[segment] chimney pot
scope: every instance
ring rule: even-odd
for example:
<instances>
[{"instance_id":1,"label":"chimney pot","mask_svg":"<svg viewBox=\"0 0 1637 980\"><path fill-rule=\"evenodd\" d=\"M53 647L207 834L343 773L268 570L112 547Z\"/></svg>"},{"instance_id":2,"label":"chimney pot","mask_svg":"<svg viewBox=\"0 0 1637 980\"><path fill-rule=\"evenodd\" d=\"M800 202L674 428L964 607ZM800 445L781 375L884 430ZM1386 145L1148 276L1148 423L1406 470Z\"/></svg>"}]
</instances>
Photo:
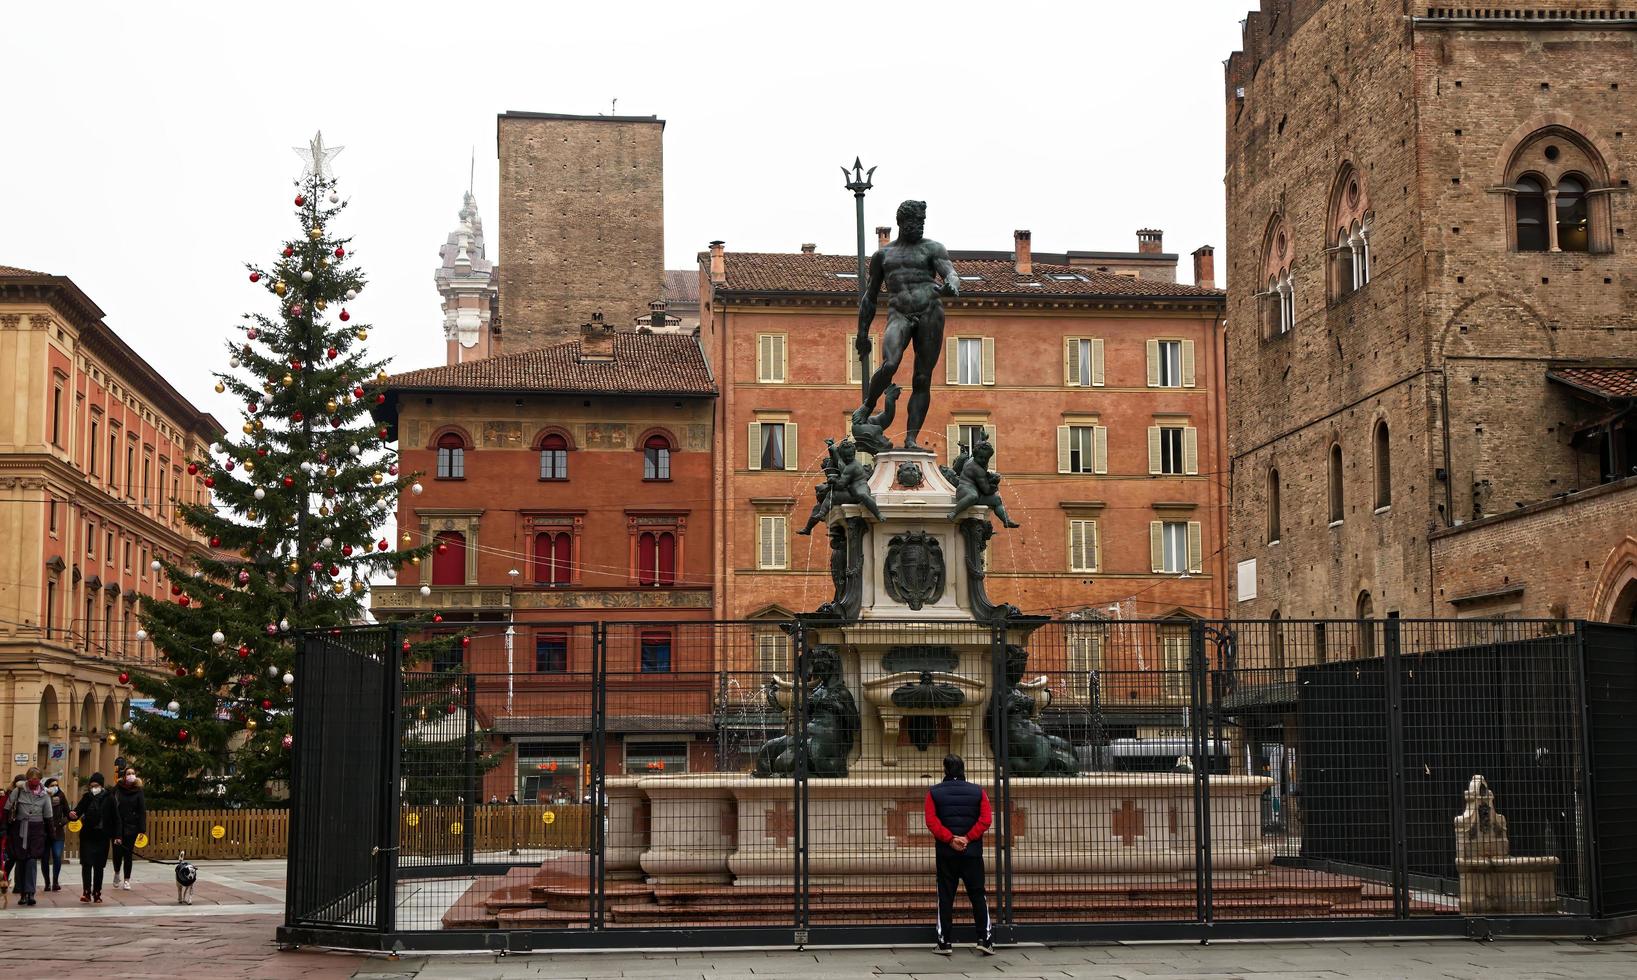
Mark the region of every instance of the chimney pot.
<instances>
[{"instance_id":1,"label":"chimney pot","mask_svg":"<svg viewBox=\"0 0 1637 980\"><path fill-rule=\"evenodd\" d=\"M1032 234L1030 230L1014 230L1014 264L1015 272L1019 275L1033 275L1032 268Z\"/></svg>"},{"instance_id":2,"label":"chimney pot","mask_svg":"<svg viewBox=\"0 0 1637 980\"><path fill-rule=\"evenodd\" d=\"M803 243L800 248L801 252L804 254L814 254L816 251L816 243Z\"/></svg>"},{"instance_id":3,"label":"chimney pot","mask_svg":"<svg viewBox=\"0 0 1637 980\"><path fill-rule=\"evenodd\" d=\"M1193 252L1194 264L1194 278L1196 286L1207 288L1215 288L1214 273L1214 248L1206 244Z\"/></svg>"},{"instance_id":4,"label":"chimney pot","mask_svg":"<svg viewBox=\"0 0 1637 980\"><path fill-rule=\"evenodd\" d=\"M725 262L725 243L721 240L714 240L709 243L710 249L710 280L712 284L722 284L726 283Z\"/></svg>"},{"instance_id":5,"label":"chimney pot","mask_svg":"<svg viewBox=\"0 0 1637 980\"><path fill-rule=\"evenodd\" d=\"M580 360L613 360L615 355L614 348L616 330L613 324L605 322L601 311L593 312L591 322L582 324Z\"/></svg>"},{"instance_id":6,"label":"chimney pot","mask_svg":"<svg viewBox=\"0 0 1637 980\"><path fill-rule=\"evenodd\" d=\"M877 226L875 229L878 241L878 247L883 248L887 246L892 240L892 226Z\"/></svg>"},{"instance_id":7,"label":"chimney pot","mask_svg":"<svg viewBox=\"0 0 1637 980\"><path fill-rule=\"evenodd\" d=\"M1138 252L1145 254L1159 253L1163 252L1163 231L1155 229L1139 229L1137 233L1138 245Z\"/></svg>"}]
</instances>

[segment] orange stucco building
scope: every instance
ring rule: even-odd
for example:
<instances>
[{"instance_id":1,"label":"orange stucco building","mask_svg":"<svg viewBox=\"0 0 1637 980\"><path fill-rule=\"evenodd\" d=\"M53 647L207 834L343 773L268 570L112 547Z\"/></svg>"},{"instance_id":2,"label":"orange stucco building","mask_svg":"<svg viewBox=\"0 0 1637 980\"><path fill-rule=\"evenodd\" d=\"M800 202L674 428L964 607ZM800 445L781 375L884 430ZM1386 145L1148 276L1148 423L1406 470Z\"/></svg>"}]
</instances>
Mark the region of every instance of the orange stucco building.
<instances>
[{"instance_id":1,"label":"orange stucco building","mask_svg":"<svg viewBox=\"0 0 1637 980\"><path fill-rule=\"evenodd\" d=\"M188 402L103 322L103 312L68 277L0 266L0 377L13 396L0 403L0 560L0 752L18 772L33 765L62 779L72 796L92 771L113 771L119 726L128 715L132 692L118 677L159 662L158 651L137 634L141 603L165 598L170 584L150 564L157 559L179 561L205 546L178 517L177 503L203 502L208 492L185 468L224 433L217 421Z\"/></svg>"},{"instance_id":2,"label":"orange stucco building","mask_svg":"<svg viewBox=\"0 0 1637 980\"><path fill-rule=\"evenodd\" d=\"M1116 274L1058 255L1032 254L1028 232L1019 232L1012 253L950 252L961 280L961 298L946 301L945 348L935 375L931 411L921 440L948 461L956 444L982 426L995 446L994 467L1004 475L1003 497L1021 529L999 532L990 549L990 595L1034 613L1096 612L1118 618L1219 614L1224 605L1223 546L1226 517L1222 325L1226 299L1211 284L1211 250L1196 252L1196 285L1179 284L1145 270ZM824 439L846 435L848 415L860 402L859 366L852 350L857 304L856 257L815 253L736 253L715 242L700 258L701 342L722 386L715 427L716 488L723 514L713 549L716 611L724 618L777 618L813 608L831 595L825 534L802 537L825 450ZM888 436L902 440L902 413ZM884 312L872 328L878 350ZM1157 260L1157 231L1153 248L1135 254ZM909 386L908 356L897 381Z\"/></svg>"},{"instance_id":3,"label":"orange stucco building","mask_svg":"<svg viewBox=\"0 0 1637 980\"><path fill-rule=\"evenodd\" d=\"M489 795L535 800L571 792L583 778L591 713L588 674L593 665L593 622L604 624L609 689L609 772L642 771L660 761L676 772L693 753L708 751L714 663L712 565L712 418L717 389L694 336L617 331L599 322L585 326L580 340L395 375L381 387L387 398L375 411L399 441L402 466L419 476L421 492L402 495L397 514L398 530L413 544L432 544L430 559L405 569L394 584L372 589L372 610L380 620L437 614L464 633L422 668L464 667L481 678L477 714L482 729L515 745L485 778Z\"/></svg>"}]
</instances>

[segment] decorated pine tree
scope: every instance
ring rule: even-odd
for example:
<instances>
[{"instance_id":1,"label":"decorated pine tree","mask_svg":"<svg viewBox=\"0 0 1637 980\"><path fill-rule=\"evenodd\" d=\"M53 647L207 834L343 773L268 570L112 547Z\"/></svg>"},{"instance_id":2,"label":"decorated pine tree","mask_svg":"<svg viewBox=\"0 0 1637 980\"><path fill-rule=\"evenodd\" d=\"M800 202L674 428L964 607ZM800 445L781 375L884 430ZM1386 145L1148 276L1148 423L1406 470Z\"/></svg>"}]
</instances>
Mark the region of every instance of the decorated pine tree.
<instances>
[{"instance_id":1,"label":"decorated pine tree","mask_svg":"<svg viewBox=\"0 0 1637 980\"><path fill-rule=\"evenodd\" d=\"M347 238L336 234L336 221L345 209L328 166L339 147L325 147L320 134L299 151L306 165L293 197L297 234L281 245L270 263L247 265L249 285L263 295L226 346L227 370L218 373L217 392L231 392L242 404L241 434L225 436L208 457L188 461L187 472L209 489L204 504L179 504L181 518L210 543L209 553L160 564L170 584L170 601L143 604L142 627L164 659L163 669L132 678L139 692L155 701L153 713L138 713L125 737L125 756L140 767L150 796L174 802L214 801L255 806L278 796L288 776L292 742L294 643L300 631L360 622L367 582L377 572L391 578L402 563L420 560L425 550L401 548L380 533L402 488L412 483L369 415L370 383L385 374L364 348L368 328L346 309L366 285Z\"/></svg>"}]
</instances>

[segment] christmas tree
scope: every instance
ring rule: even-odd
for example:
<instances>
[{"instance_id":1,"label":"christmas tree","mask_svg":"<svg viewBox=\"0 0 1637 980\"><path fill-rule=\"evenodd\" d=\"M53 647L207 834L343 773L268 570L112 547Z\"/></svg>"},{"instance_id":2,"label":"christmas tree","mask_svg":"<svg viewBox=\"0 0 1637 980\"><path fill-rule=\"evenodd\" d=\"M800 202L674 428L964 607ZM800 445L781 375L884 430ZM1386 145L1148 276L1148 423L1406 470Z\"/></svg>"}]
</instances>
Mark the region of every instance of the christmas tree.
<instances>
[{"instance_id":1,"label":"christmas tree","mask_svg":"<svg viewBox=\"0 0 1637 980\"><path fill-rule=\"evenodd\" d=\"M347 239L331 231L344 207L328 165L340 147L325 147L320 133L301 153L307 166L293 199L299 232L268 266L247 265L249 284L264 293L272 313L251 312L227 346L229 370L218 374L217 392L230 392L243 403L242 435L224 437L207 458L189 460L186 471L208 489L206 504L177 504L182 519L210 543L208 553L154 564L170 583L170 601L143 603L142 629L165 659L165 670L132 678L137 690L155 701L155 711L138 713L127 730L125 755L140 767L149 795L165 802L258 805L279 797L288 778L292 733L294 642L301 631L360 622L366 583L377 572L393 578L400 564L420 561L426 549L400 548L378 534L412 475L400 473L386 435L370 421L368 381L384 378L383 361L370 361L364 348L368 329L345 308L366 286Z\"/></svg>"}]
</instances>

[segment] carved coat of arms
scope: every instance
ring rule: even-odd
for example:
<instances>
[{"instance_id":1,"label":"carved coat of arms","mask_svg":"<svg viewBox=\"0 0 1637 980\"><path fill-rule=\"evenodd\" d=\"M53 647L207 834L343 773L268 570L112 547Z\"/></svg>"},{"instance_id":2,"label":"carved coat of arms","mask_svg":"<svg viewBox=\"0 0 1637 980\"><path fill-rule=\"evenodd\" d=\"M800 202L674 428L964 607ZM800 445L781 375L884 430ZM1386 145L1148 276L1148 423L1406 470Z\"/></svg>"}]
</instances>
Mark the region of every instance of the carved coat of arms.
<instances>
[{"instance_id":1,"label":"carved coat of arms","mask_svg":"<svg viewBox=\"0 0 1637 980\"><path fill-rule=\"evenodd\" d=\"M886 590L893 599L917 610L942 598L946 579L945 561L939 540L923 531L912 531L891 537L884 567Z\"/></svg>"}]
</instances>

